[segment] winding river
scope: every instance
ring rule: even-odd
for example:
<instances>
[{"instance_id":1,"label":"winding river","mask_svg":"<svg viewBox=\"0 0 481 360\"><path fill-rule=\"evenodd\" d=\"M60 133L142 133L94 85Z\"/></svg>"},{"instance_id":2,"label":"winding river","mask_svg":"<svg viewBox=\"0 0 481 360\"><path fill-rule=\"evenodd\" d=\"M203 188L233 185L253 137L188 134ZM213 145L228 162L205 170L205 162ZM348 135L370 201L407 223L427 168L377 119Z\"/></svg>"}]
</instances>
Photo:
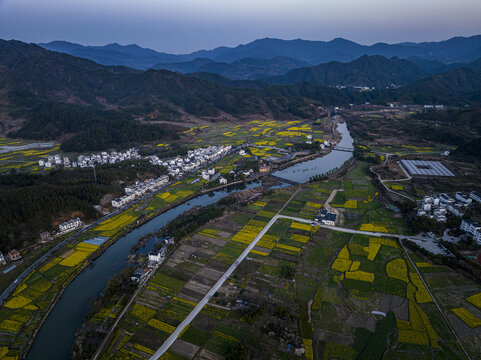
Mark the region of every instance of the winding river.
<instances>
[{"instance_id":1,"label":"winding river","mask_svg":"<svg viewBox=\"0 0 481 360\"><path fill-rule=\"evenodd\" d=\"M198 205L205 206L212 204L231 193L262 186L261 181L232 186L225 189L202 195L167 211L120 238L76 277L67 288L53 309L40 330L27 356L27 360L66 360L70 358L70 353L76 331L81 325L83 319L88 312L94 299L100 296L106 285L108 279L127 266L126 259L130 252L131 247L141 238L160 229L176 217ZM349 152L331 151L328 155L295 165L278 172L274 175L303 183L307 182L311 176L318 174L325 174L334 169L339 167L353 155ZM338 124L338 131L342 134L342 139L338 146L351 147L353 141L345 124ZM146 243L144 251L152 248L154 244Z\"/></svg>"}]
</instances>

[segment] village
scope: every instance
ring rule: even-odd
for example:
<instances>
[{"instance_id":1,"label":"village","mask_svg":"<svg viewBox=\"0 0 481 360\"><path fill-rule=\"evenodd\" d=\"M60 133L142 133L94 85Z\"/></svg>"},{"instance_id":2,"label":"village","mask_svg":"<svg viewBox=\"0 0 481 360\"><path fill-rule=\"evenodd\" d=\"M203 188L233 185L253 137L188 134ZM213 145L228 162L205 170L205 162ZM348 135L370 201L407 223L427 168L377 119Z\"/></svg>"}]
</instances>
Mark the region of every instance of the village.
<instances>
[{"instance_id":1,"label":"village","mask_svg":"<svg viewBox=\"0 0 481 360\"><path fill-rule=\"evenodd\" d=\"M481 203L481 195L473 190L468 196L460 192L456 192L454 198L445 193L431 196L424 196L423 199L418 201L418 206L416 216L424 216L435 220L438 222L446 223L448 213L456 217L462 217L465 215L465 211L473 204L477 202ZM460 229L473 237L474 240L479 244L481 244L481 225L475 221L468 219L462 219Z\"/></svg>"}]
</instances>

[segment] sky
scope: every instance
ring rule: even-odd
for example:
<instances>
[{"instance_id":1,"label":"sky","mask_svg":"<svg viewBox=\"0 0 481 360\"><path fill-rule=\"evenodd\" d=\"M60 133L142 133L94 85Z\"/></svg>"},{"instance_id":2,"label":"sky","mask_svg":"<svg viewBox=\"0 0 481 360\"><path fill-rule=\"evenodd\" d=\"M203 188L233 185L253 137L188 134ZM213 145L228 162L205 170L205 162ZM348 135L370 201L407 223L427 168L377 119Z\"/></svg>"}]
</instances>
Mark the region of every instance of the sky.
<instances>
[{"instance_id":1,"label":"sky","mask_svg":"<svg viewBox=\"0 0 481 360\"><path fill-rule=\"evenodd\" d=\"M481 0L0 0L0 39L15 39L35 43L62 40L88 45L103 45L114 42L122 44L135 44L170 53L189 53L196 50L214 48L218 46L234 46L265 37L288 39L327 40L341 37L367 45L379 42L394 43L408 41L440 41L456 36L467 36L481 34Z\"/></svg>"}]
</instances>

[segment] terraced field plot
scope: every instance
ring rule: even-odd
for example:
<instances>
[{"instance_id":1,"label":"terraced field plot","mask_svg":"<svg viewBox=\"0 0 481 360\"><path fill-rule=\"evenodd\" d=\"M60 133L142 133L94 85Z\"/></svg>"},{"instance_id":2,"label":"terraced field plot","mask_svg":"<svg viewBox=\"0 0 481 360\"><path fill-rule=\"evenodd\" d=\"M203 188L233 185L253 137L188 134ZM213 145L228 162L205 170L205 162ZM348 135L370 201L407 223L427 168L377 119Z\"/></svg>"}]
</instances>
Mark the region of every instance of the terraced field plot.
<instances>
[{"instance_id":1,"label":"terraced field plot","mask_svg":"<svg viewBox=\"0 0 481 360\"><path fill-rule=\"evenodd\" d=\"M184 241L166 263L162 265L138 298L126 317L121 320L118 336L114 340L102 358L120 358L126 354L145 357L160 346L168 336L190 312L267 223L275 212L290 196L289 192L281 191L271 197L247 207L234 215L209 225ZM231 309L226 307L227 301L218 299L214 297L183 333L169 351L167 356L193 358L195 354L207 353L222 356L226 355L234 345L247 336L244 330L223 323L233 315ZM265 242L273 243L273 247L286 246L267 237ZM241 287L231 294L237 294ZM301 237L299 244L306 240Z\"/></svg>"},{"instance_id":2,"label":"terraced field plot","mask_svg":"<svg viewBox=\"0 0 481 360\"><path fill-rule=\"evenodd\" d=\"M0 346L8 357L16 358L20 354L32 333L39 324L57 292L64 287L83 266L85 259L97 250L98 246L83 242L79 243L68 250L59 253L37 270L33 271L26 279L21 282L0 310Z\"/></svg>"},{"instance_id":3,"label":"terraced field plot","mask_svg":"<svg viewBox=\"0 0 481 360\"><path fill-rule=\"evenodd\" d=\"M26 149L20 149L2 153L0 153L0 173L5 172L11 169L15 169L34 173L38 173L45 170L40 168L38 162L40 159L48 157L49 155L60 154L59 144L54 144L54 146L48 147L41 147ZM33 143L31 141L16 139L12 139L0 138L0 149L4 146L28 146Z\"/></svg>"},{"instance_id":4,"label":"terraced field plot","mask_svg":"<svg viewBox=\"0 0 481 360\"><path fill-rule=\"evenodd\" d=\"M476 358L481 352L481 286L477 283L445 266L437 265L432 263L421 254L417 253L411 255L416 259L417 265L436 299L437 299L445 314L451 323L472 358Z\"/></svg>"}]
</instances>

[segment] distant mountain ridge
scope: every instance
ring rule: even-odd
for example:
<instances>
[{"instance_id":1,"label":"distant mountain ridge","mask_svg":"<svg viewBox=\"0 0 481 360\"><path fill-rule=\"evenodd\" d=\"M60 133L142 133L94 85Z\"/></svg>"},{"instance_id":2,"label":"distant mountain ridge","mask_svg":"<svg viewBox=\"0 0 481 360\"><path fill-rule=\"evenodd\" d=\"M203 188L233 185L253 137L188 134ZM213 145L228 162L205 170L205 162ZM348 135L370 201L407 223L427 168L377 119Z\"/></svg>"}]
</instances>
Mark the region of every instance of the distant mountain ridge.
<instances>
[{"instance_id":1,"label":"distant mountain ridge","mask_svg":"<svg viewBox=\"0 0 481 360\"><path fill-rule=\"evenodd\" d=\"M373 45L362 45L341 38L337 38L330 41L288 40L274 39L270 38L260 39L234 47L220 47L210 50L202 50L187 54L174 55L143 48L136 45L128 45L110 44L103 46L86 46L60 41L38 44L49 50L67 53L74 56L86 58L104 65L121 65L139 69L146 69L160 63L174 63L187 62L200 58L204 58L223 63L232 63L246 58L267 59L278 57L288 57L315 65L332 61L347 62L354 60L364 55L380 55L390 58L396 56L401 58L418 57L425 59L436 60L446 63L459 62L469 62L475 60L481 51L481 35L467 37L455 37L448 40L437 42L409 43L388 44L384 43L377 43Z\"/></svg>"},{"instance_id":2,"label":"distant mountain ridge","mask_svg":"<svg viewBox=\"0 0 481 360\"><path fill-rule=\"evenodd\" d=\"M173 63L160 63L153 66L153 69L162 69L184 73L203 72L215 73L232 80L256 80L278 75L282 75L293 69L311 65L309 63L292 58L281 56L270 59L250 58L244 58L232 63L216 62L207 58L197 58L191 62Z\"/></svg>"},{"instance_id":3,"label":"distant mountain ridge","mask_svg":"<svg viewBox=\"0 0 481 360\"><path fill-rule=\"evenodd\" d=\"M343 63L335 61L318 65L318 66L295 69L282 76L274 77L264 80L272 84L286 85L293 84L304 81L308 81L319 85L334 86L355 86L384 88L392 85L399 86L410 83L428 76L430 74L417 65L407 60L395 57L388 59L383 56L378 55L372 56L364 55L359 58L349 63Z\"/></svg>"}]
</instances>

